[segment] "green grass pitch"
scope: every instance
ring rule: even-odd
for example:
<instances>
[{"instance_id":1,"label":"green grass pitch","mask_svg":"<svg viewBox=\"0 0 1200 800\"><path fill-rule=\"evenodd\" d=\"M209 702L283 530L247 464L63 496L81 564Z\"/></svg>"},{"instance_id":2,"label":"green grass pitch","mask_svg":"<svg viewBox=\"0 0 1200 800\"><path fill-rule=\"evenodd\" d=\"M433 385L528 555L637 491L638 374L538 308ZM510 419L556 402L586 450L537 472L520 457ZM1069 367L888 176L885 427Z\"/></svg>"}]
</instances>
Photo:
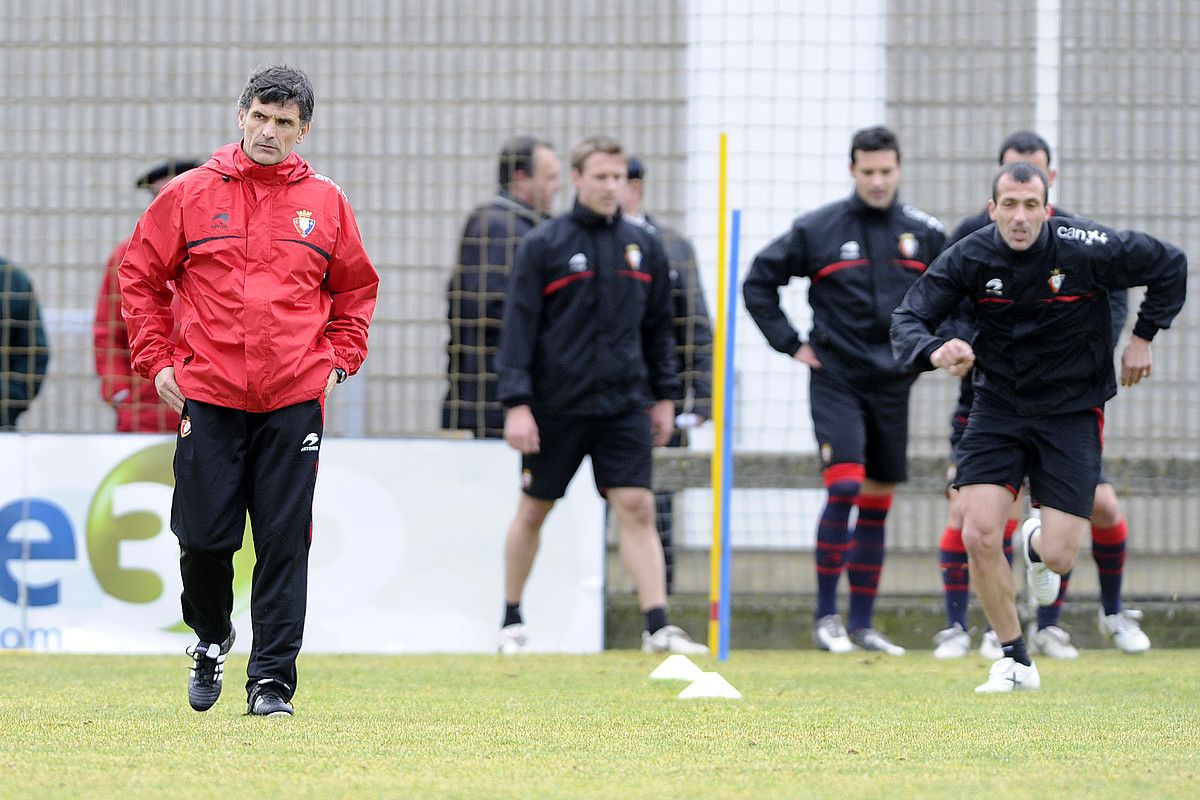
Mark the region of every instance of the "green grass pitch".
<instances>
[{"instance_id":1,"label":"green grass pitch","mask_svg":"<svg viewBox=\"0 0 1200 800\"><path fill-rule=\"evenodd\" d=\"M976 656L940 663L925 652L898 658L860 654L839 657L813 651L740 651L724 663L697 657L699 666L720 671L745 697L741 700L676 700L683 684L647 680L662 657L620 650L591 656L302 656L295 718L251 718L244 715L244 657L230 659L222 700L207 714L192 712L186 702L187 657L86 656L0 653L0 798L156 797L505 798L969 798L977 795L1039 798L1195 798L1200 796L1200 651L1164 650L1133 657L1110 651L1086 651L1076 662L1039 661L1044 687L1036 692L978 697L972 689L985 678L988 665Z\"/></svg>"}]
</instances>

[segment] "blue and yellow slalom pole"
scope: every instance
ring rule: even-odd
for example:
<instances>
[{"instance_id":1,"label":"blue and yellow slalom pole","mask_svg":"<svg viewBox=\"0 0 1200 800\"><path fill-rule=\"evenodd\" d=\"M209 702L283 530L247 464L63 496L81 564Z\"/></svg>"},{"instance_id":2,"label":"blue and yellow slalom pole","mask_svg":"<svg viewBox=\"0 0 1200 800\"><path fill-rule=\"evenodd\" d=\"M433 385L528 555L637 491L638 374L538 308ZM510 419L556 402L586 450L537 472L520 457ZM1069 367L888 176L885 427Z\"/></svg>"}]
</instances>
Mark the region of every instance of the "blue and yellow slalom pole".
<instances>
[{"instance_id":1,"label":"blue and yellow slalom pole","mask_svg":"<svg viewBox=\"0 0 1200 800\"><path fill-rule=\"evenodd\" d=\"M740 228L740 211L733 212L732 241L728 241L726 228L728 160L727 134L721 133L719 146L717 280L716 322L714 332L713 371L713 400L714 446L711 462L710 482L713 500L712 543L710 554L710 605L708 638L710 653L722 660L728 660L729 644L730 590L731 561L729 529L730 492L733 474L732 421L733 397L733 363L736 313L737 253ZM726 261L727 243L730 261Z\"/></svg>"},{"instance_id":2,"label":"blue and yellow slalom pole","mask_svg":"<svg viewBox=\"0 0 1200 800\"><path fill-rule=\"evenodd\" d=\"M740 233L741 211L735 208L732 213L728 278L727 306L723 315L726 319L723 380L721 389L723 397L722 454L723 463L720 490L721 515L720 584L718 617L720 633L718 659L728 660L729 650L731 606L731 535L730 526L731 492L734 474L733 419L735 382L734 357L735 353L738 268L738 252Z\"/></svg>"},{"instance_id":3,"label":"blue and yellow slalom pole","mask_svg":"<svg viewBox=\"0 0 1200 800\"><path fill-rule=\"evenodd\" d=\"M717 282L717 295L713 349L712 417L714 426L714 445L710 463L710 485L713 503L712 530L712 542L710 550L710 600L708 640L710 654L720 657L729 650L721 635L721 618L722 580L721 555L724 545L722 487L726 465L723 458L724 446L725 413L724 402L726 309L727 305L726 260L727 233L726 229L728 136L721 132L719 139L718 175Z\"/></svg>"}]
</instances>

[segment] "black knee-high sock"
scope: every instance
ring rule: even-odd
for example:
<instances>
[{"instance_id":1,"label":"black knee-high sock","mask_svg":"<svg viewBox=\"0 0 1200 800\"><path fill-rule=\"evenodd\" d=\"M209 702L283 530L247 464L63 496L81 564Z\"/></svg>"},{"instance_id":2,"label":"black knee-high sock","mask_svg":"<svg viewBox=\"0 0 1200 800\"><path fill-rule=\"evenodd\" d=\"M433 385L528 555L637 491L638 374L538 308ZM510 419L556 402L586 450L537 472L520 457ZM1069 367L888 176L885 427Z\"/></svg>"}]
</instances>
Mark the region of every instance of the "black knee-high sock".
<instances>
[{"instance_id":1,"label":"black knee-high sock","mask_svg":"<svg viewBox=\"0 0 1200 800\"><path fill-rule=\"evenodd\" d=\"M1018 636L1015 640L1000 643L1005 657L1011 657L1015 661L1026 666L1031 666L1032 662L1028 653L1025 641L1023 636Z\"/></svg>"}]
</instances>

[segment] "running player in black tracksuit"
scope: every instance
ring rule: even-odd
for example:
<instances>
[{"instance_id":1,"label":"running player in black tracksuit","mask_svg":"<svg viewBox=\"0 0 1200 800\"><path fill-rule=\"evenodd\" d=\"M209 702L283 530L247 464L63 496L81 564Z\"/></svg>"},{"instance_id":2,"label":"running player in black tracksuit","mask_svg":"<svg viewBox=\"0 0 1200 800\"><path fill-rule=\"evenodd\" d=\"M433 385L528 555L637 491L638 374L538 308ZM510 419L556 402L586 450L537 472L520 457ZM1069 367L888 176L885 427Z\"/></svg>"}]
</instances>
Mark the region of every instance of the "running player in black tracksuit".
<instances>
[{"instance_id":1,"label":"running player in black tracksuit","mask_svg":"<svg viewBox=\"0 0 1200 800\"><path fill-rule=\"evenodd\" d=\"M1175 247L1136 231L1118 232L1081 219L1049 219L1046 173L1024 161L1003 166L995 179L989 209L997 224L976 232L946 252L912 288L894 314L891 335L897 359L918 369L944 368L958 376L974 366L976 395L960 448L957 480L965 512L963 533L970 560L971 579L1004 651L977 692L1037 689L1041 679L1029 656L1016 613L1011 573L1000 548L1007 510L1023 478L1028 475L1032 499L1040 503L1042 518L1027 525L1024 544L1031 595L1044 605L1053 602L1060 588L1059 576L1071 570L1090 516L1100 468L1104 403L1116 393L1108 289L1145 285L1147 289L1130 342L1122 355L1122 384L1132 385L1149 375L1152 361L1150 343L1157 331L1167 328L1182 306L1186 288L1187 257ZM938 326L965 297L975 306L976 334L972 343L937 335Z\"/></svg>"},{"instance_id":2,"label":"running player in black tracksuit","mask_svg":"<svg viewBox=\"0 0 1200 800\"><path fill-rule=\"evenodd\" d=\"M572 179L578 195L573 210L536 228L521 243L510 280L497 359L500 401L506 406L505 441L522 453L524 490L506 540L505 615L499 640L500 652L515 653L525 649L526 637L519 606L537 548L541 525L557 499L562 496L585 455L591 456L596 483L617 514L621 554L633 578L646 619L643 650L697 654L708 651L667 620L663 551L655 526L651 479L651 444L663 445L673 432L674 401L682 396L676 361L667 259L658 236L620 217L619 198L627 175L627 159L619 143L607 137L591 137L572 152Z\"/></svg>"},{"instance_id":3,"label":"running player in black tracksuit","mask_svg":"<svg viewBox=\"0 0 1200 800\"><path fill-rule=\"evenodd\" d=\"M1150 648L1150 641L1139 625L1140 612L1122 607L1121 591L1126 550L1127 526L1114 487L1102 471L1096 490L1091 520L1092 554L1097 567L1101 601L1098 624L1102 634L1124 653L1140 653ZM947 628L934 635L934 657L951 658L965 656L971 647L967 616L969 593L967 554L962 539L962 511L957 490L948 487L947 523L939 544L939 564L944 588ZM1069 584L1069 575L1063 575L1059 597L1049 606L1037 606L1037 623L1030 623L1029 640L1032 652L1058 658L1073 658L1079 655L1067 632L1058 625ZM1046 172L1052 188L1056 178L1050 147L1044 138L1032 131L1018 131L1006 137L999 148L998 165L1025 160ZM955 450L964 430L974 394L970 372L962 378L960 394L951 419L951 453L948 482L953 483L957 460ZM1108 291L1114 346L1119 339L1128 315L1128 292L1123 288ZM987 207L961 221L949 238L948 247L992 222ZM969 342L975 325L972 305L965 302L951 318L957 336ZM994 631L988 630L981 639L980 654L994 661L1002 656ZM1018 524L1019 499L1004 527L1004 555L1012 563L1011 537ZM1053 217L1075 217L1074 213L1057 206L1050 207Z\"/></svg>"},{"instance_id":4,"label":"running player in black tracksuit","mask_svg":"<svg viewBox=\"0 0 1200 800\"><path fill-rule=\"evenodd\" d=\"M816 566L818 591L813 638L819 648L832 652L849 652L854 646L899 655L905 652L872 627L873 608L884 557L885 523L895 485L907 478L908 399L915 372L894 360L887 336L892 313L914 281L944 248L944 228L934 217L896 201L900 175L900 151L895 135L884 127L859 130L852 139L850 168L856 191L847 199L827 205L797 219L789 230L756 255L743 287L746 308L772 347L810 367L810 405L828 497L817 529ZM779 289L797 277L808 278L813 325L805 342L780 308ZM837 611L837 584L845 571L850 584L849 635ZM848 528L848 517L856 505L859 513L853 533Z\"/></svg>"}]
</instances>

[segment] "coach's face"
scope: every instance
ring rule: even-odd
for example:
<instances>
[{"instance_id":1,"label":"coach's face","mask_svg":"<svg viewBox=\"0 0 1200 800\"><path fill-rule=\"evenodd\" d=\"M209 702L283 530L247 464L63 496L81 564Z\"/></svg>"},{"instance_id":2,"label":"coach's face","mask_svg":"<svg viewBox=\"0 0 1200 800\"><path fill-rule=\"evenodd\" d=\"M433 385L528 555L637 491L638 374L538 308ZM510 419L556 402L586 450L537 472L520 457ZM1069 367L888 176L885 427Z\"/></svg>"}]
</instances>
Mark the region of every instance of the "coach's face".
<instances>
[{"instance_id":1,"label":"coach's face","mask_svg":"<svg viewBox=\"0 0 1200 800\"><path fill-rule=\"evenodd\" d=\"M1010 174L1003 174L998 179L994 199L989 200L989 214L1007 245L1014 251L1026 251L1037 239L1043 225L1051 213L1045 202L1046 188L1040 178L1036 176L1027 182L1019 182Z\"/></svg>"},{"instance_id":2,"label":"coach's face","mask_svg":"<svg viewBox=\"0 0 1200 800\"><path fill-rule=\"evenodd\" d=\"M580 170L572 170L572 179L580 204L592 211L603 216L611 216L617 212L627 178L627 158L622 154L614 154L599 152L594 152L585 159Z\"/></svg>"},{"instance_id":3,"label":"coach's face","mask_svg":"<svg viewBox=\"0 0 1200 800\"><path fill-rule=\"evenodd\" d=\"M561 173L558 155L553 149L542 146L536 146L533 153L533 173L529 178L530 205L536 210L547 216L552 213L554 201L561 184Z\"/></svg>"},{"instance_id":4,"label":"coach's face","mask_svg":"<svg viewBox=\"0 0 1200 800\"><path fill-rule=\"evenodd\" d=\"M246 155L260 165L268 166L280 163L290 155L296 145L303 140L310 128L310 123L301 124L298 104L294 101L283 104L264 103L255 98L248 109L238 109L238 126L243 132L242 148Z\"/></svg>"}]
</instances>

